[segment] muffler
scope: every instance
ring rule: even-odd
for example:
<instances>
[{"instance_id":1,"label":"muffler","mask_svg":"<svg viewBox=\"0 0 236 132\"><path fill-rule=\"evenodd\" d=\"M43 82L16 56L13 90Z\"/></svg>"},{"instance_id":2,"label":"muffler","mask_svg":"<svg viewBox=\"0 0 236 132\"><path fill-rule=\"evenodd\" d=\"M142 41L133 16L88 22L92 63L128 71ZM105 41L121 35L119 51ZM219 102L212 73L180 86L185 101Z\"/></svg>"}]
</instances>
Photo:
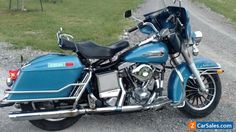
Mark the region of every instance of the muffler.
<instances>
[{"instance_id":1,"label":"muffler","mask_svg":"<svg viewBox=\"0 0 236 132\"><path fill-rule=\"evenodd\" d=\"M115 107L107 107L103 108L89 109L83 109L67 110L49 111L40 112L22 113L11 113L8 115L10 119L15 120L13 121L26 120L36 120L43 119L58 118L73 117L81 114L98 113L116 112L127 112L138 111L143 109L143 106L139 105L133 105L135 106L131 106Z\"/></svg>"}]
</instances>

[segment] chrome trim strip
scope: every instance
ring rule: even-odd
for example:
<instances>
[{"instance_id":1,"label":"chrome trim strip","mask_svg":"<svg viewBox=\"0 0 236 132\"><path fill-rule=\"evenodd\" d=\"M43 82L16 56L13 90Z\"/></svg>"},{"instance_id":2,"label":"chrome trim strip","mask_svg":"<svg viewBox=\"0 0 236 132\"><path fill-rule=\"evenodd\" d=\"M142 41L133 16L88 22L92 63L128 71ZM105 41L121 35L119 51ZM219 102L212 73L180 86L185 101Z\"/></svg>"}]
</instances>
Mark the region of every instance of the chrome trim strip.
<instances>
[{"instance_id":1,"label":"chrome trim strip","mask_svg":"<svg viewBox=\"0 0 236 132\"><path fill-rule=\"evenodd\" d=\"M210 69L202 70L198 71L200 72L200 75L211 74L217 74L217 70L220 69L220 68L216 69Z\"/></svg>"},{"instance_id":2,"label":"chrome trim strip","mask_svg":"<svg viewBox=\"0 0 236 132\"><path fill-rule=\"evenodd\" d=\"M221 68L221 66L217 67L212 67L200 68L196 68L199 70L210 70L208 69L216 70Z\"/></svg>"},{"instance_id":3,"label":"chrome trim strip","mask_svg":"<svg viewBox=\"0 0 236 132\"><path fill-rule=\"evenodd\" d=\"M58 90L46 90L42 91L44 90L40 91L5 91L5 93L10 94L29 94L44 93L57 93L62 91L72 86L81 86L86 84L84 83L72 83L74 84L70 84L61 88Z\"/></svg>"},{"instance_id":4,"label":"chrome trim strip","mask_svg":"<svg viewBox=\"0 0 236 132\"><path fill-rule=\"evenodd\" d=\"M183 84L184 80L184 79L182 75L178 69L176 67L175 70L180 79Z\"/></svg>"},{"instance_id":5,"label":"chrome trim strip","mask_svg":"<svg viewBox=\"0 0 236 132\"><path fill-rule=\"evenodd\" d=\"M75 97L62 97L60 98L49 98L35 99L28 99L14 100L5 100L7 99L3 100L1 101L3 102L17 102L15 103L20 102L39 102L43 101L56 100L74 100L77 98Z\"/></svg>"},{"instance_id":6,"label":"chrome trim strip","mask_svg":"<svg viewBox=\"0 0 236 132\"><path fill-rule=\"evenodd\" d=\"M119 95L120 91L120 89L115 89L113 90L107 91L99 93L99 97L102 98L116 97Z\"/></svg>"}]
</instances>

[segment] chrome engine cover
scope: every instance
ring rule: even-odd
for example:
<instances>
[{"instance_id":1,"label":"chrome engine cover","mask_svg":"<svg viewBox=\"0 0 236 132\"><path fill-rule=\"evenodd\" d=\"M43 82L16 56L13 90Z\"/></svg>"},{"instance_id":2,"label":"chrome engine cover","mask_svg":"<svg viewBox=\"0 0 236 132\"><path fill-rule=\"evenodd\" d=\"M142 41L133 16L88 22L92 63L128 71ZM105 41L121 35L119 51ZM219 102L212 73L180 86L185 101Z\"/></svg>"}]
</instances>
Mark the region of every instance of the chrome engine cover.
<instances>
[{"instance_id":1,"label":"chrome engine cover","mask_svg":"<svg viewBox=\"0 0 236 132\"><path fill-rule=\"evenodd\" d=\"M142 64L136 67L136 68L132 70L132 76L133 76L138 79L138 80L143 82L146 81L150 80L153 74L153 69L150 65L144 64Z\"/></svg>"},{"instance_id":2,"label":"chrome engine cover","mask_svg":"<svg viewBox=\"0 0 236 132\"><path fill-rule=\"evenodd\" d=\"M129 99L129 103L132 104L144 104L147 102L151 95L151 92L149 91L153 90L154 85L155 83L155 79L154 81L153 75L155 70L156 69L151 67L153 66L146 64L134 64L130 70L130 74L134 84L135 84L135 86L131 91L130 97Z\"/></svg>"}]
</instances>

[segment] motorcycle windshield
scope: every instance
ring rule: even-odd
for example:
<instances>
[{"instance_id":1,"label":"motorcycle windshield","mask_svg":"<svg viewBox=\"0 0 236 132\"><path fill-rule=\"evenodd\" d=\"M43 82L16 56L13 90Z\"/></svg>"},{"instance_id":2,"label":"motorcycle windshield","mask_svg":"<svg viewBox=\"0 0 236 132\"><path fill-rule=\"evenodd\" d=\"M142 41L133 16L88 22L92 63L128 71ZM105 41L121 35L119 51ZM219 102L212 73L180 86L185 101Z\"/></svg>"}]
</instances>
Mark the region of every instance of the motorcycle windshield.
<instances>
[{"instance_id":1,"label":"motorcycle windshield","mask_svg":"<svg viewBox=\"0 0 236 132\"><path fill-rule=\"evenodd\" d=\"M168 7L162 9L154 12L149 13L144 15L145 19L144 21L153 23L156 28L160 31L161 29L166 28L172 29L176 26L170 21L166 21L168 17L172 14L175 14L177 17L179 13L180 14L179 18L184 27L184 29L177 29L179 33L180 33L182 38L189 41L191 37L192 32L191 30L190 19L189 14L185 8L181 7L172 6L168 6Z\"/></svg>"}]
</instances>

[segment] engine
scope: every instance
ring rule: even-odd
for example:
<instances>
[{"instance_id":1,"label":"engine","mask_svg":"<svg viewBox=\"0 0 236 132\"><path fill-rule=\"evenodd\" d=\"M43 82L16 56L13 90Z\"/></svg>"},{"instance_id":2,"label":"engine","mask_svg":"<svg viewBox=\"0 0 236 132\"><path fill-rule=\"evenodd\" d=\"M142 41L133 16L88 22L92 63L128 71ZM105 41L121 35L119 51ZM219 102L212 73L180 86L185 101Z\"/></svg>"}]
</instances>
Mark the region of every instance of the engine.
<instances>
[{"instance_id":1,"label":"engine","mask_svg":"<svg viewBox=\"0 0 236 132\"><path fill-rule=\"evenodd\" d=\"M124 73L124 80L122 80L126 90L126 98L125 100L126 104L130 105L139 104L144 104L147 102L151 95L151 91L153 90L155 82L154 76L155 70L155 68L150 65L144 64L139 64L129 63L129 65L125 65L124 67L120 68L119 67L120 71L114 71L97 74L96 75L98 84L98 88L99 96L103 103L104 104L108 106L115 106L118 100L121 91L118 80L118 74ZM91 96L89 100L95 100L97 99ZM91 103L89 104L93 104L95 103Z\"/></svg>"},{"instance_id":2,"label":"engine","mask_svg":"<svg viewBox=\"0 0 236 132\"><path fill-rule=\"evenodd\" d=\"M132 104L144 104L147 102L151 95L151 92L149 92L153 89L155 81L153 77L154 71L155 69L151 66L146 64L142 64L138 65L139 64L133 64L129 69L130 79L132 82L134 86L133 88L129 89L129 93L127 103L131 105Z\"/></svg>"}]
</instances>

